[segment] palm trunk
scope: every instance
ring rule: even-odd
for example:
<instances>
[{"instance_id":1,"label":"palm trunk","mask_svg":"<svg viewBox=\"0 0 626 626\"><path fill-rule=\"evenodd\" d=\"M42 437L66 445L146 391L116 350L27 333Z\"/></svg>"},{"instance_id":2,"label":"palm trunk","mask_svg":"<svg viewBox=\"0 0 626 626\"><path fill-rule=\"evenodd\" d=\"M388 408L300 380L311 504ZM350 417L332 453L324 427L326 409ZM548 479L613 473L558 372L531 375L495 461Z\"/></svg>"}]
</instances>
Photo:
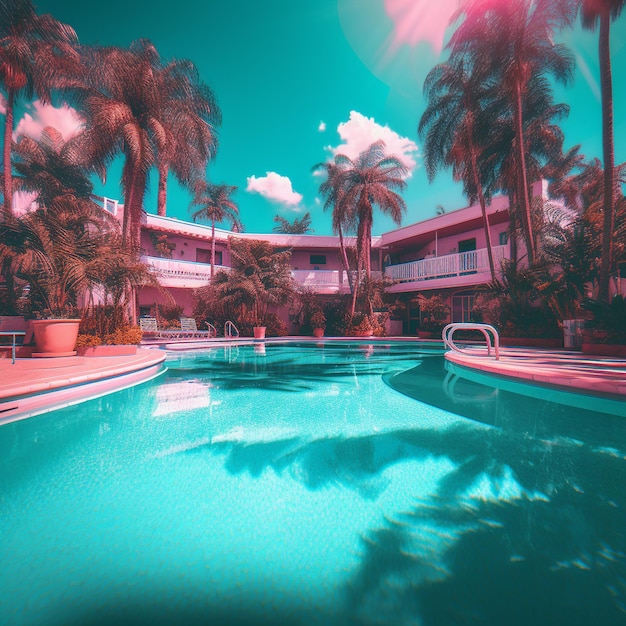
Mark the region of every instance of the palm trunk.
<instances>
[{"instance_id":1,"label":"palm trunk","mask_svg":"<svg viewBox=\"0 0 626 626\"><path fill-rule=\"evenodd\" d=\"M3 153L4 163L4 184L3 188L4 200L4 208L5 216L9 216L13 215L13 208L12 161L12 139L14 112L13 111L15 95L13 91L9 89L7 97L5 117L4 140L4 149Z\"/></svg>"},{"instance_id":2,"label":"palm trunk","mask_svg":"<svg viewBox=\"0 0 626 626\"><path fill-rule=\"evenodd\" d=\"M508 196L509 200L509 225L510 239L509 243L511 260L515 263L517 262L517 217L515 213L516 209L516 199L513 192L509 192Z\"/></svg>"},{"instance_id":3,"label":"palm trunk","mask_svg":"<svg viewBox=\"0 0 626 626\"><path fill-rule=\"evenodd\" d=\"M214 276L215 254L215 220L212 220L211 224L212 228L211 233L211 257L210 278L212 283Z\"/></svg>"},{"instance_id":4,"label":"palm trunk","mask_svg":"<svg viewBox=\"0 0 626 626\"><path fill-rule=\"evenodd\" d=\"M489 267L490 269L492 283L496 283L497 279L496 280L495 268L493 258L492 243L490 230L486 207L486 204L481 184L478 177L476 152L473 146L470 150L470 156L471 166L474 183L477 193L482 215L487 247Z\"/></svg>"},{"instance_id":5,"label":"palm trunk","mask_svg":"<svg viewBox=\"0 0 626 626\"><path fill-rule=\"evenodd\" d=\"M346 252L345 243L343 237L342 228L340 223L338 226L338 232L340 244L342 263L347 276L350 292L351 296L354 292L353 281Z\"/></svg>"},{"instance_id":6,"label":"palm trunk","mask_svg":"<svg viewBox=\"0 0 626 626\"><path fill-rule=\"evenodd\" d=\"M123 172L123 179L125 195L124 200L124 209L122 225L122 246L125 250L129 245L130 240L131 222L130 218L131 212L134 181L134 177L131 164L128 160L125 161Z\"/></svg>"},{"instance_id":7,"label":"palm trunk","mask_svg":"<svg viewBox=\"0 0 626 626\"><path fill-rule=\"evenodd\" d=\"M600 74L601 78L602 108L602 129L604 172L604 205L602 249L599 282L599 300L609 302L609 284L612 256L612 244L614 225L614 207L615 203L614 186L614 155L613 132L613 107L612 84L610 52L610 13L607 9L600 17L599 44Z\"/></svg>"},{"instance_id":8,"label":"palm trunk","mask_svg":"<svg viewBox=\"0 0 626 626\"><path fill-rule=\"evenodd\" d=\"M169 168L166 159L160 159L158 170L159 179L158 182L157 207L157 214L160 216L166 216L166 208L167 186L168 174Z\"/></svg>"},{"instance_id":9,"label":"palm trunk","mask_svg":"<svg viewBox=\"0 0 626 626\"><path fill-rule=\"evenodd\" d=\"M523 133L522 110L522 101L521 86L519 81L516 81L515 88L515 103L514 112L516 131L518 158L518 197L522 210L521 210L524 227L525 240L528 258L528 265L533 266L535 259L535 246L528 186L527 177L527 172L525 160L525 149Z\"/></svg>"}]
</instances>

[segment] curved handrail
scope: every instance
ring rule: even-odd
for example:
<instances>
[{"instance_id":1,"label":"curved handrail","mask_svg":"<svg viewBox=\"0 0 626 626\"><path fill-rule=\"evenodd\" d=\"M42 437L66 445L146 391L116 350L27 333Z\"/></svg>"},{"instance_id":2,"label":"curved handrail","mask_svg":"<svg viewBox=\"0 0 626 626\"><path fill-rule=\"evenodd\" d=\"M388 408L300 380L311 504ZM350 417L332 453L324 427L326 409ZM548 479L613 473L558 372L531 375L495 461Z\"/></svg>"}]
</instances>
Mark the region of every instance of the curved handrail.
<instances>
[{"instance_id":1,"label":"curved handrail","mask_svg":"<svg viewBox=\"0 0 626 626\"><path fill-rule=\"evenodd\" d=\"M224 329L224 336L230 338L235 337L239 337L240 335L239 331L232 321L228 320L225 324Z\"/></svg>"},{"instance_id":2,"label":"curved handrail","mask_svg":"<svg viewBox=\"0 0 626 626\"><path fill-rule=\"evenodd\" d=\"M445 326L442 332L442 338L445 345L452 350L464 354L469 354L468 352L455 345L452 338L455 331L460 329L465 330L474 330L482 332L487 344L487 355L490 356L492 346L490 332L493 336L494 343L493 345L495 353L495 359L499 360L499 334L495 327L487 324L471 323L453 323Z\"/></svg>"},{"instance_id":3,"label":"curved handrail","mask_svg":"<svg viewBox=\"0 0 626 626\"><path fill-rule=\"evenodd\" d=\"M217 330L215 326L211 323L207 321L205 324L209 332L209 337L217 337Z\"/></svg>"}]
</instances>

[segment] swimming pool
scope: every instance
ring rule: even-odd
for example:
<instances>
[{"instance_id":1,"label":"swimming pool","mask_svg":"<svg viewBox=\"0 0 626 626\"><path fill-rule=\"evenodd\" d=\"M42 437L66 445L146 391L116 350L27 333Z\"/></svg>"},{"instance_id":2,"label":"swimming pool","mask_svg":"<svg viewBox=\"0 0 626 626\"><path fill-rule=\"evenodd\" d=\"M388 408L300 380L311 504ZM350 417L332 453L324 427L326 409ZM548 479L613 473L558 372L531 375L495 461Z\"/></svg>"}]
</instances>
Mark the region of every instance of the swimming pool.
<instances>
[{"instance_id":1,"label":"swimming pool","mask_svg":"<svg viewBox=\"0 0 626 626\"><path fill-rule=\"evenodd\" d=\"M626 624L626 422L608 399L594 399L589 410L560 395L556 404L531 397L524 387L495 386L463 378L446 366L440 348L417 343L354 344L329 342L235 346L170 355L167 373L157 380L88 402L0 427L0 623L13 625L196 624L363 624L404 625L481 624Z\"/></svg>"}]
</instances>

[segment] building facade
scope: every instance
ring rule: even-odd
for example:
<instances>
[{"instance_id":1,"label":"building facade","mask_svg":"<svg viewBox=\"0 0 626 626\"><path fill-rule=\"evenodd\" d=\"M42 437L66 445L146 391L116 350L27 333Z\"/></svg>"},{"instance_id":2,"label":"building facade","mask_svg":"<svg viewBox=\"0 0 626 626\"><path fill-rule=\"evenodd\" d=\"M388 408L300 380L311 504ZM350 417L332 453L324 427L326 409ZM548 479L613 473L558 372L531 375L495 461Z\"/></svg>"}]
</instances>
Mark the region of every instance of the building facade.
<instances>
[{"instance_id":1,"label":"building facade","mask_svg":"<svg viewBox=\"0 0 626 626\"><path fill-rule=\"evenodd\" d=\"M441 295L451 308L451 321L468 321L475 293L491 281L485 232L480 206L474 205L393 230L372 238L372 271L383 274L394 282L387 292L394 293L406 304L406 315L393 326L394 333L415 334L420 321L418 295ZM191 314L194 306L194 290L210 283L211 226L147 214L142 228L141 239L142 257L155 271L160 283L187 315ZM314 292L321 300L336 295L349 293L349 283L341 262L339 239L334 236L239 233L215 228L215 269L230 268L229 238L233 237L265 240L278 247L291 248L292 274L297 284ZM507 197L494 197L487 209L494 264L499 272L502 261L510 257L509 226L509 206ZM169 300L163 292L153 287L145 287L139 293L140 314L153 312L155 307ZM547 199L547 184L542 180L533 186L533 193ZM105 208L120 216L124 206L105 199ZM346 246L355 245L354 238L347 237ZM288 314L281 315L286 321Z\"/></svg>"}]
</instances>

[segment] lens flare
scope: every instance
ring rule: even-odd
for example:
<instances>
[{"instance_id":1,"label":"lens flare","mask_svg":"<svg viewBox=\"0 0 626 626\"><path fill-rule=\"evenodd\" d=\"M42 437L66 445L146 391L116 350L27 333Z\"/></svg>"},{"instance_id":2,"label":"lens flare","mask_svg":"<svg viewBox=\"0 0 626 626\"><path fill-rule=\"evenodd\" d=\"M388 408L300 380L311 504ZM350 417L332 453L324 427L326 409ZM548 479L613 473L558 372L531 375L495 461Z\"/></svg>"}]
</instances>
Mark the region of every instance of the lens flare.
<instances>
[{"instance_id":1,"label":"lens flare","mask_svg":"<svg viewBox=\"0 0 626 626\"><path fill-rule=\"evenodd\" d=\"M459 0L411 0L384 0L385 12L394 24L394 32L389 52L394 53L402 44L407 44L412 47L423 41L429 42L437 56L442 51L446 30L454 13L459 7Z\"/></svg>"}]
</instances>

